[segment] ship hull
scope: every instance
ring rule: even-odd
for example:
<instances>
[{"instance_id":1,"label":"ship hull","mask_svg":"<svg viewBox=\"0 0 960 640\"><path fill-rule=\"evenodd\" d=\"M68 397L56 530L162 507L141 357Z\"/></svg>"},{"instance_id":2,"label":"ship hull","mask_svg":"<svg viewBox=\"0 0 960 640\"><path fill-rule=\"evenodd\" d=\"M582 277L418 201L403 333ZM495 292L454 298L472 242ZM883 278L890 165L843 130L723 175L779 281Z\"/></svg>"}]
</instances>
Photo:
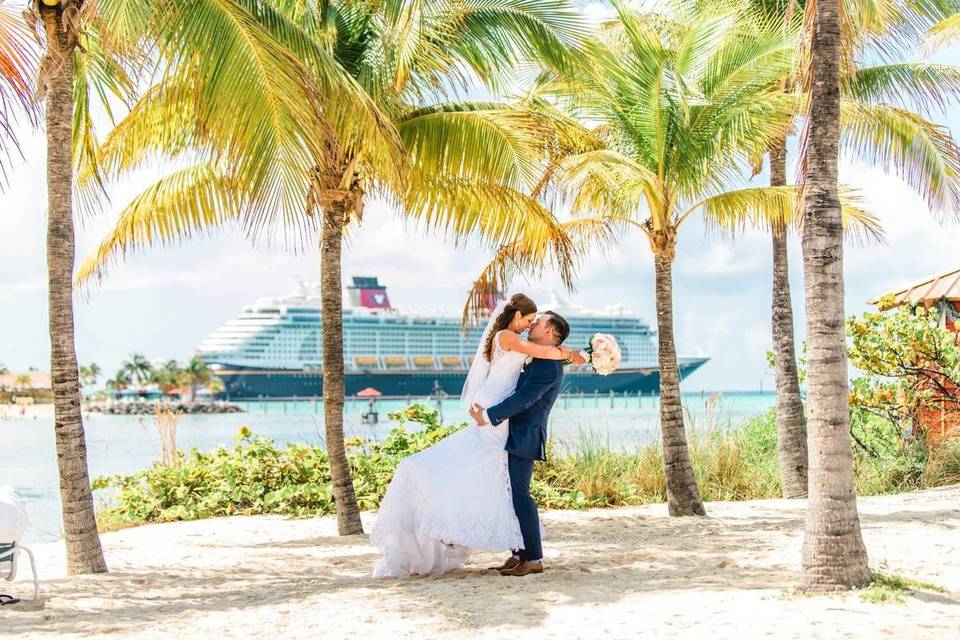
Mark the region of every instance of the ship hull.
<instances>
[{"instance_id":1,"label":"ship hull","mask_svg":"<svg viewBox=\"0 0 960 640\"><path fill-rule=\"evenodd\" d=\"M315 371L291 370L273 370L223 366L214 373L224 381L225 395L228 399L289 398L318 397L322 394L322 373ZM446 394L457 397L462 390L467 372L463 370L429 371L358 371L345 373L345 393L349 397L370 386L386 397L428 396L435 394L438 387ZM592 372L568 371L564 377L562 394L593 393L655 393L659 391L659 370L655 367L620 370L606 377ZM706 362L707 358L684 358L679 365L682 379Z\"/></svg>"}]
</instances>

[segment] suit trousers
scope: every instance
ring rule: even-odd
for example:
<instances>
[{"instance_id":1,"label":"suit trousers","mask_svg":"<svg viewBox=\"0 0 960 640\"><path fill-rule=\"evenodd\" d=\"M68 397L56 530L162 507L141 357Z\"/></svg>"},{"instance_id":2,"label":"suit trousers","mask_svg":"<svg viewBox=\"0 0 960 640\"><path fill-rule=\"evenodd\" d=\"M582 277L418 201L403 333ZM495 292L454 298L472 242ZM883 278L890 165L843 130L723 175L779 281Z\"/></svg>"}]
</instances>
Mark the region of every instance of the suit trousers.
<instances>
[{"instance_id":1,"label":"suit trousers","mask_svg":"<svg viewBox=\"0 0 960 640\"><path fill-rule=\"evenodd\" d=\"M532 477L534 461L529 459L519 458L508 453L508 466L513 504L519 522L524 543L524 549L517 554L524 561L535 561L543 559L539 517L536 504L530 494L530 485Z\"/></svg>"}]
</instances>

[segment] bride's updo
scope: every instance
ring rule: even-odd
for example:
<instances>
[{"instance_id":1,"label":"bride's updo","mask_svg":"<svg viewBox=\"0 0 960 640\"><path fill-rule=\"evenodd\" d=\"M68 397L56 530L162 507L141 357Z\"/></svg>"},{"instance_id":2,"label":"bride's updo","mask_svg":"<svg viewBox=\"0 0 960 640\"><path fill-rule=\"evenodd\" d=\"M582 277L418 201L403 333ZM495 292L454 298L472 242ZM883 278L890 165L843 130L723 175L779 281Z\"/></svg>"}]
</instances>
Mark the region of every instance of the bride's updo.
<instances>
[{"instance_id":1,"label":"bride's updo","mask_svg":"<svg viewBox=\"0 0 960 640\"><path fill-rule=\"evenodd\" d=\"M495 320L492 328L488 336L484 350L484 356L487 361L492 361L493 346L495 336L501 331L508 328L513 321L517 312L524 316L537 312L537 307L533 300L521 293L517 293L512 296L500 314Z\"/></svg>"}]
</instances>

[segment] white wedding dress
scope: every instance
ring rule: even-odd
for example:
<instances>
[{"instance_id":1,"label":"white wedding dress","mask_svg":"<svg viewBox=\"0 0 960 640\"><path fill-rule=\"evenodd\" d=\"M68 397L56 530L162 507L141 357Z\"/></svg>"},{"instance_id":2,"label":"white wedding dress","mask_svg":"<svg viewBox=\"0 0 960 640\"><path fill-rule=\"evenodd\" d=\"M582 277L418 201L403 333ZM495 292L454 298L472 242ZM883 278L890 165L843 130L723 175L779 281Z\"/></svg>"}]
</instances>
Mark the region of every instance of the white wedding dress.
<instances>
[{"instance_id":1,"label":"white wedding dress","mask_svg":"<svg viewBox=\"0 0 960 640\"><path fill-rule=\"evenodd\" d=\"M523 544L519 524L513 508L505 445L509 426L505 421L499 425L479 427L474 423L401 462L388 488L370 535L370 543L379 549L382 556L374 568L374 577L407 577L413 574L439 574L462 567L472 549L505 550L522 548ZM526 356L520 352L502 350L497 335L494 340L493 357L485 380L471 400L483 407L493 406L513 393Z\"/></svg>"}]
</instances>

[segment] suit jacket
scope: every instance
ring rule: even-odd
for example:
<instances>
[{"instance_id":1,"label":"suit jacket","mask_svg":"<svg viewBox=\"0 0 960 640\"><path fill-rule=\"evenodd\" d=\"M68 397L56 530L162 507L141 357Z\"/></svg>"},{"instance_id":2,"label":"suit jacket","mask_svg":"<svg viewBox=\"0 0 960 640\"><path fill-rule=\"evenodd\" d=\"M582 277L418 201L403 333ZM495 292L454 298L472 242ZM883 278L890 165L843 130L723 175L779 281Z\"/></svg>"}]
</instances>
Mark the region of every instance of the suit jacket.
<instances>
[{"instance_id":1,"label":"suit jacket","mask_svg":"<svg viewBox=\"0 0 960 640\"><path fill-rule=\"evenodd\" d=\"M556 360L534 359L521 373L514 393L498 404L487 409L487 415L493 426L509 419L509 430L505 450L516 457L531 460L545 460L545 445L547 438L547 422L550 411L559 393L563 376L562 362Z\"/></svg>"}]
</instances>

